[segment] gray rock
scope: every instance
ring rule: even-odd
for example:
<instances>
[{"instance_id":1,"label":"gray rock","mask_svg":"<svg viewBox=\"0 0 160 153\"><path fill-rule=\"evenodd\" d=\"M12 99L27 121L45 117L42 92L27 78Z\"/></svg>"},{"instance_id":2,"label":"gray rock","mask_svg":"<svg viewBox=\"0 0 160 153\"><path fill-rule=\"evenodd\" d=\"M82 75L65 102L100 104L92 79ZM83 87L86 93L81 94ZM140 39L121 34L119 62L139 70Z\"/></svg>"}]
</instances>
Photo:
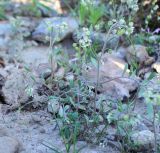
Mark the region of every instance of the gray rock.
<instances>
[{"instance_id":1,"label":"gray rock","mask_svg":"<svg viewBox=\"0 0 160 153\"><path fill-rule=\"evenodd\" d=\"M151 131L147 130L142 130L144 131L136 132L133 134L132 133L131 140L135 143L133 144L139 145L140 148L146 148L153 147L154 143L154 135Z\"/></svg>"},{"instance_id":2,"label":"gray rock","mask_svg":"<svg viewBox=\"0 0 160 153\"><path fill-rule=\"evenodd\" d=\"M31 32L35 29L38 24L39 21L37 19L26 17L17 17L19 18L12 19L10 22L8 21L0 23L0 36L12 36L16 33L15 32L14 30L21 32L23 32L23 35L27 33L27 34ZM13 20L15 20L19 21L19 25L18 29L14 29L15 28L13 23L11 22L16 22Z\"/></svg>"},{"instance_id":3,"label":"gray rock","mask_svg":"<svg viewBox=\"0 0 160 153\"><path fill-rule=\"evenodd\" d=\"M38 64L44 63L48 63L49 59L48 61L49 58L48 53L48 47L42 46L38 47L40 46L35 47L37 46L33 47L31 47L24 49L20 54L20 58L19 56L20 60L22 60L25 64L30 65L35 65L33 66L37 67L40 65Z\"/></svg>"},{"instance_id":4,"label":"gray rock","mask_svg":"<svg viewBox=\"0 0 160 153\"><path fill-rule=\"evenodd\" d=\"M48 101L48 110L49 112L54 114L58 112L59 110L60 105L58 99L52 99Z\"/></svg>"},{"instance_id":5,"label":"gray rock","mask_svg":"<svg viewBox=\"0 0 160 153\"><path fill-rule=\"evenodd\" d=\"M21 17L13 19L9 22L4 22L0 23L0 50L8 50L9 52L13 52L14 49L19 50L17 49L22 47L20 46L25 46L26 44L21 40L22 38L20 37L28 37L32 34L31 33L35 28L37 26L38 20L25 17ZM19 22L19 26L17 27L14 26L13 22L17 21L16 20ZM18 49L21 50L23 49Z\"/></svg>"},{"instance_id":6,"label":"gray rock","mask_svg":"<svg viewBox=\"0 0 160 153\"><path fill-rule=\"evenodd\" d=\"M19 151L21 147L21 146L19 142L19 141L14 138L13 138L6 136L2 136L4 137L0 137L0 153L19 153Z\"/></svg>"},{"instance_id":7,"label":"gray rock","mask_svg":"<svg viewBox=\"0 0 160 153\"><path fill-rule=\"evenodd\" d=\"M19 27L20 25L19 29L16 29L23 33L24 37L32 35L31 34L31 32L33 32L35 28L36 28L39 23L39 20L35 18L25 17L19 17L17 18L16 18L20 23Z\"/></svg>"},{"instance_id":8,"label":"gray rock","mask_svg":"<svg viewBox=\"0 0 160 153\"><path fill-rule=\"evenodd\" d=\"M12 34L12 27L10 23L8 22L4 22L0 23L0 36L7 36Z\"/></svg>"},{"instance_id":9,"label":"gray rock","mask_svg":"<svg viewBox=\"0 0 160 153\"><path fill-rule=\"evenodd\" d=\"M79 25L77 21L74 18L70 17L52 17L54 18L49 18L42 20L42 21L32 34L33 39L37 40L38 41L45 42L43 43L49 42L49 37L50 37L56 42L54 43L62 41L63 39L70 35L76 30L77 30Z\"/></svg>"},{"instance_id":10,"label":"gray rock","mask_svg":"<svg viewBox=\"0 0 160 153\"><path fill-rule=\"evenodd\" d=\"M7 50L8 45L10 38L9 37L13 34L12 29L12 27L10 23L8 22L3 22L1 23L0 24L0 50L2 51Z\"/></svg>"},{"instance_id":11,"label":"gray rock","mask_svg":"<svg viewBox=\"0 0 160 153\"><path fill-rule=\"evenodd\" d=\"M107 48L110 49L115 49L118 45L119 40L119 36L111 35L111 34L107 37L109 38L107 38L105 33L103 33L92 31L90 35L90 39L92 40L92 43L95 43L101 46L101 47L103 46L105 41L109 42L107 44ZM84 32L82 30L78 30L74 32L73 36L73 40L78 43L79 40L84 36Z\"/></svg>"}]
</instances>

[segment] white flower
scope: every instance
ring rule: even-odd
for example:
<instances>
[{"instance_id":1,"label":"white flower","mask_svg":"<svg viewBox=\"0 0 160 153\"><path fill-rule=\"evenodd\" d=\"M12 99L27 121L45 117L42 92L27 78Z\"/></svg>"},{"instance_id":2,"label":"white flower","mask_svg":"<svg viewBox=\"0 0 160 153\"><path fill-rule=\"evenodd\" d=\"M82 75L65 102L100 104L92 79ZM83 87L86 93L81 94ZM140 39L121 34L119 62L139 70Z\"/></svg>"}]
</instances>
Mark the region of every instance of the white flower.
<instances>
[{"instance_id":1,"label":"white flower","mask_svg":"<svg viewBox=\"0 0 160 153\"><path fill-rule=\"evenodd\" d=\"M119 22L119 24L123 25L126 24L126 23L124 19L120 19Z\"/></svg>"},{"instance_id":2,"label":"white flower","mask_svg":"<svg viewBox=\"0 0 160 153\"><path fill-rule=\"evenodd\" d=\"M58 27L60 31L64 31L68 28L68 24L66 22L62 22L62 24Z\"/></svg>"},{"instance_id":3,"label":"white flower","mask_svg":"<svg viewBox=\"0 0 160 153\"><path fill-rule=\"evenodd\" d=\"M86 48L90 46L91 46L92 42L90 38L90 33L89 29L84 27L83 29L82 27L82 34L78 34L80 38L79 39L79 44L82 48Z\"/></svg>"},{"instance_id":4,"label":"white flower","mask_svg":"<svg viewBox=\"0 0 160 153\"><path fill-rule=\"evenodd\" d=\"M138 5L138 0L121 0L121 3L125 3L129 6L127 7L133 10L131 11L137 12L139 8Z\"/></svg>"},{"instance_id":5,"label":"white flower","mask_svg":"<svg viewBox=\"0 0 160 153\"><path fill-rule=\"evenodd\" d=\"M134 23L133 25L133 22L129 22L129 26L132 27L133 27Z\"/></svg>"},{"instance_id":6,"label":"white flower","mask_svg":"<svg viewBox=\"0 0 160 153\"><path fill-rule=\"evenodd\" d=\"M112 30L113 35L114 34L123 35L124 34L129 35L133 33L134 31L134 26L133 22L129 22L128 26L126 22L123 18L118 21L115 21L118 23L118 27ZM109 22L109 24L114 24L114 22L112 22L116 20L113 20Z\"/></svg>"},{"instance_id":7,"label":"white flower","mask_svg":"<svg viewBox=\"0 0 160 153\"><path fill-rule=\"evenodd\" d=\"M53 25L51 21L46 21L47 29L50 33L53 29Z\"/></svg>"},{"instance_id":8,"label":"white flower","mask_svg":"<svg viewBox=\"0 0 160 153\"><path fill-rule=\"evenodd\" d=\"M159 8L158 4L157 6L156 4L153 9L155 11Z\"/></svg>"},{"instance_id":9,"label":"white flower","mask_svg":"<svg viewBox=\"0 0 160 153\"><path fill-rule=\"evenodd\" d=\"M28 96L29 95L31 97L33 97L33 93L34 89L31 87L27 87L25 90Z\"/></svg>"}]
</instances>

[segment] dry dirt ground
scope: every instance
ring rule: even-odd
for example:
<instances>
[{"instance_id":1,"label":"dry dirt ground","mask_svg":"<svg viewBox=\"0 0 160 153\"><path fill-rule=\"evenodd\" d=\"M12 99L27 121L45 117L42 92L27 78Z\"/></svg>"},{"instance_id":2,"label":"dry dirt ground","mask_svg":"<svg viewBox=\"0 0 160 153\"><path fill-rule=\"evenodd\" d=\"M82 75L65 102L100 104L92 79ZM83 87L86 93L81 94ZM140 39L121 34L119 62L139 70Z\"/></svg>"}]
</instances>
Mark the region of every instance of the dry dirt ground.
<instances>
[{"instance_id":1,"label":"dry dirt ground","mask_svg":"<svg viewBox=\"0 0 160 153\"><path fill-rule=\"evenodd\" d=\"M28 112L22 112L16 111L5 115L1 113L0 118L0 133L2 128L7 134L7 135L11 136L19 140L19 141L21 145L20 153L52 153L55 151L53 151L44 145L47 144L50 146L53 146L64 153L65 153L65 148L61 138L60 139L59 133L54 120L52 120L52 116L44 111ZM84 142L78 142L78 146L79 148L83 148L80 153L109 153L107 152L114 153L118 153L118 151L116 151L112 148L111 147L103 148L96 146L91 146L87 144Z\"/></svg>"}]
</instances>

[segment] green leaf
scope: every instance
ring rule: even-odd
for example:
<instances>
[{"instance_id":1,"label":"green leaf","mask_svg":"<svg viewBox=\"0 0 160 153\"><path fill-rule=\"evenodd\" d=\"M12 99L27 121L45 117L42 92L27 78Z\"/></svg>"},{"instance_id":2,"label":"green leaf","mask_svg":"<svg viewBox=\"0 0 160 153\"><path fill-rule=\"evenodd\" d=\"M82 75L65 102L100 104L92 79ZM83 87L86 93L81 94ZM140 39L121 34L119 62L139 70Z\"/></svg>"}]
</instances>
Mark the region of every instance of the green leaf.
<instances>
[{"instance_id":1,"label":"green leaf","mask_svg":"<svg viewBox=\"0 0 160 153\"><path fill-rule=\"evenodd\" d=\"M148 78L147 79L147 80L151 80L155 77L156 73L155 72L151 72Z\"/></svg>"},{"instance_id":2,"label":"green leaf","mask_svg":"<svg viewBox=\"0 0 160 153\"><path fill-rule=\"evenodd\" d=\"M150 119L154 118L153 117L154 111L152 103L147 103L147 114Z\"/></svg>"},{"instance_id":3,"label":"green leaf","mask_svg":"<svg viewBox=\"0 0 160 153\"><path fill-rule=\"evenodd\" d=\"M98 64L96 59L92 57L91 58L91 62L96 68Z\"/></svg>"}]
</instances>

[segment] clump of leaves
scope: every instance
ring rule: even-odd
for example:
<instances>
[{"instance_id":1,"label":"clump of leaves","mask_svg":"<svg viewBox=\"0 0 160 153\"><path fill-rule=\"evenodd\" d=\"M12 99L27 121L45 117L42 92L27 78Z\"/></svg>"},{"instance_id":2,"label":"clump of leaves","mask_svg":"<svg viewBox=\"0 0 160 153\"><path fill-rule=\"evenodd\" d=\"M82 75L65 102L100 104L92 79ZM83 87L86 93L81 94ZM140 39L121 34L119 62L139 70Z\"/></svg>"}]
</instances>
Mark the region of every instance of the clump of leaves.
<instances>
[{"instance_id":1,"label":"clump of leaves","mask_svg":"<svg viewBox=\"0 0 160 153\"><path fill-rule=\"evenodd\" d=\"M130 152L131 149L135 150L135 146L136 147L131 140L131 136L133 132L133 127L140 122L140 116L133 113L133 107L132 103L126 104L121 103L123 102L118 102L116 105L117 108L110 112L107 117L108 121L116 126L117 134L116 132L117 137L117 141L120 142L121 148L120 148L122 152Z\"/></svg>"},{"instance_id":2,"label":"clump of leaves","mask_svg":"<svg viewBox=\"0 0 160 153\"><path fill-rule=\"evenodd\" d=\"M84 1L80 1L79 4L78 9L78 13L79 19L81 24L84 25L86 22L88 25L92 25L93 27L97 24L99 23L99 22L102 18L104 14L104 9L105 9L103 4L95 4L92 2Z\"/></svg>"}]
</instances>

